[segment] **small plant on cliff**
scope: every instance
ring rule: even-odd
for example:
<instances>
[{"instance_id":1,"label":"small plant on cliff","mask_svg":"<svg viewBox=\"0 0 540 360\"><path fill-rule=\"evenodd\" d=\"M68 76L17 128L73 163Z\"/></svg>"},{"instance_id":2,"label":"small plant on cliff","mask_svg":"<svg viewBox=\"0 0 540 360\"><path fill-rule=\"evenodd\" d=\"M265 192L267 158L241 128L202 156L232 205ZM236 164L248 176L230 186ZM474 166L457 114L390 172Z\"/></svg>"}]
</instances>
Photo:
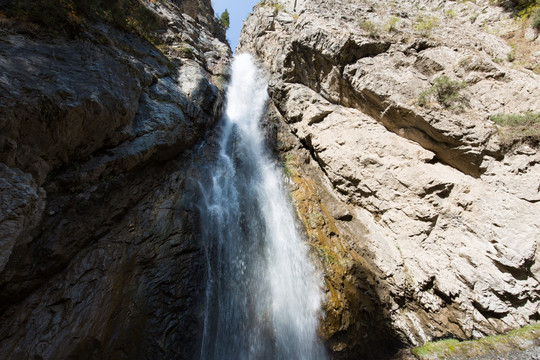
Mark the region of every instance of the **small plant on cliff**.
<instances>
[{"instance_id":1,"label":"small plant on cliff","mask_svg":"<svg viewBox=\"0 0 540 360\"><path fill-rule=\"evenodd\" d=\"M496 114L491 116L490 119L498 125L499 135L503 143L507 144L511 144L517 141L528 138L536 140L540 140L540 112L529 112L522 114Z\"/></svg>"},{"instance_id":2,"label":"small plant on cliff","mask_svg":"<svg viewBox=\"0 0 540 360\"><path fill-rule=\"evenodd\" d=\"M295 174L293 168L294 170L294 162L295 160L293 155L291 154L281 155L281 156L281 164L283 171L284 175L289 178L292 178Z\"/></svg>"},{"instance_id":3,"label":"small plant on cliff","mask_svg":"<svg viewBox=\"0 0 540 360\"><path fill-rule=\"evenodd\" d=\"M419 33L420 36L427 37L431 32L431 30L438 26L439 22L438 18L434 16L418 16L413 27L415 31Z\"/></svg>"},{"instance_id":4,"label":"small plant on cliff","mask_svg":"<svg viewBox=\"0 0 540 360\"><path fill-rule=\"evenodd\" d=\"M276 13L277 13L284 10L283 5L278 2L277 2L273 4L273 7Z\"/></svg>"},{"instance_id":5,"label":"small plant on cliff","mask_svg":"<svg viewBox=\"0 0 540 360\"><path fill-rule=\"evenodd\" d=\"M399 22L399 18L396 16L391 16L387 22L385 26L385 30L388 32L393 32L397 31L397 26Z\"/></svg>"},{"instance_id":6,"label":"small plant on cliff","mask_svg":"<svg viewBox=\"0 0 540 360\"><path fill-rule=\"evenodd\" d=\"M520 348L527 342L534 343L530 340L536 340L540 338L540 324L535 324L516 329L502 335L490 336L475 340L465 341L461 341L454 339L447 339L434 342L429 342L422 346L411 350L418 359L432 359L436 358L440 359L447 358L475 358L492 352L502 354L513 349Z\"/></svg>"},{"instance_id":7,"label":"small plant on cliff","mask_svg":"<svg viewBox=\"0 0 540 360\"><path fill-rule=\"evenodd\" d=\"M535 12L532 17L531 23L531 27L536 29L539 30L540 30L540 6Z\"/></svg>"},{"instance_id":8,"label":"small plant on cliff","mask_svg":"<svg viewBox=\"0 0 540 360\"><path fill-rule=\"evenodd\" d=\"M377 26L372 22L368 20L361 19L358 24L361 29L368 33L369 37L373 38L377 38L379 30Z\"/></svg>"},{"instance_id":9,"label":"small plant on cliff","mask_svg":"<svg viewBox=\"0 0 540 360\"><path fill-rule=\"evenodd\" d=\"M458 108L464 105L465 99L460 93L460 92L466 85L463 81L453 80L446 76L441 76L433 79L433 85L428 89L421 92L418 99L418 105L425 106L429 103L429 99L433 98L445 108Z\"/></svg>"},{"instance_id":10,"label":"small plant on cliff","mask_svg":"<svg viewBox=\"0 0 540 360\"><path fill-rule=\"evenodd\" d=\"M229 13L227 9L225 9L219 18L221 25L226 29L228 29L230 25L230 20Z\"/></svg>"},{"instance_id":11,"label":"small plant on cliff","mask_svg":"<svg viewBox=\"0 0 540 360\"><path fill-rule=\"evenodd\" d=\"M507 61L509 62L513 62L516 58L516 54L515 49L512 49L511 51L507 53Z\"/></svg>"},{"instance_id":12,"label":"small plant on cliff","mask_svg":"<svg viewBox=\"0 0 540 360\"><path fill-rule=\"evenodd\" d=\"M284 8L282 4L277 0L261 0L253 7L256 8L263 6L266 6L271 7L274 9L274 13L276 14L284 10Z\"/></svg>"}]
</instances>

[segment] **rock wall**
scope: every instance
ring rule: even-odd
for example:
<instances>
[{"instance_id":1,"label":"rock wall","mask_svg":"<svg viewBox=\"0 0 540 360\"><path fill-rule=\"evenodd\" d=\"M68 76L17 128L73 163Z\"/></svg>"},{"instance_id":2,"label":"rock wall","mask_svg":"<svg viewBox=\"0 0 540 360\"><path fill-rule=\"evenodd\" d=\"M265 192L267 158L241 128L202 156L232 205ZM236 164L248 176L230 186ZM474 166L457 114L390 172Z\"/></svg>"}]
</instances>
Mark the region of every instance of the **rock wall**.
<instances>
[{"instance_id":1,"label":"rock wall","mask_svg":"<svg viewBox=\"0 0 540 360\"><path fill-rule=\"evenodd\" d=\"M466 2L438 1L397 1L389 3L350 0L303 2L262 2L244 23L238 51L253 53L266 68L271 79L270 121L274 124L275 145L291 178L292 197L325 277L326 301L321 333L335 358L385 358L400 348L443 337L466 339L503 332L538 320L540 300L540 216L540 157L537 138L526 138L508 145L489 116L497 113L540 112L540 76L533 71L535 62L512 63L509 54L513 50L504 39L517 26L510 13L486 1ZM462 85L457 103L447 106L434 100L421 106L418 97L444 75ZM526 51L539 49L538 35L526 39Z\"/></svg>"},{"instance_id":2,"label":"rock wall","mask_svg":"<svg viewBox=\"0 0 540 360\"><path fill-rule=\"evenodd\" d=\"M326 302L320 331L335 359L394 357L397 349L442 337L470 338L501 332L539 320L540 164L537 137L509 143L489 117L496 113L540 112L539 41L537 32L525 31L522 59L512 63L513 50L506 40L522 30L506 10L482 0L467 2L424 0L394 2L291 0L261 2L244 24L239 50L253 53L267 69L271 80L268 131L290 177L291 194L317 262L325 275ZM219 117L230 52L209 0L177 0L145 3L165 24L155 45L104 23L88 22L77 38L0 18L0 357L12 359L193 359L199 355L204 267L196 211L197 181L207 159L215 157L211 132L205 148L198 148ZM443 75L461 81L460 94L448 107L431 98L420 107L419 96Z\"/></svg>"},{"instance_id":3,"label":"rock wall","mask_svg":"<svg viewBox=\"0 0 540 360\"><path fill-rule=\"evenodd\" d=\"M223 30L215 19L209 1L186 0L173 2L146 2L147 6L167 24L158 35L159 44L155 45L104 23L87 21L78 38L0 18L0 219L0 358L19 359L193 359L199 350L200 296L204 267L197 235L198 224L191 205L197 190L195 181L202 161L192 150L213 126L220 115L224 84L231 55Z\"/></svg>"}]
</instances>

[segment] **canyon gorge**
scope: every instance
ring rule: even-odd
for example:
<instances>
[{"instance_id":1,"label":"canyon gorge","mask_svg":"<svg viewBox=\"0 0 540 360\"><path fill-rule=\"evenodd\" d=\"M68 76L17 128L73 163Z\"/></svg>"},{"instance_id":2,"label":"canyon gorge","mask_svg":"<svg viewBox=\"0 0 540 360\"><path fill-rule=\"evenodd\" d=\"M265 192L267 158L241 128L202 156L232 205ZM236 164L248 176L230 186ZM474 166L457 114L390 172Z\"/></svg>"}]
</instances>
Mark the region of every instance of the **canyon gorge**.
<instances>
[{"instance_id":1,"label":"canyon gorge","mask_svg":"<svg viewBox=\"0 0 540 360\"><path fill-rule=\"evenodd\" d=\"M110 9L83 8L84 0L64 1L63 21L52 26L18 1L19 7L0 1L0 359L188 359L265 358L402 359L411 357L409 349L437 339L474 339L503 333L540 321L540 38L534 20L540 5L533 1L434 1L304 0L260 1L244 22L236 54L250 54L260 71L244 61L236 73L265 78L244 94L227 94L234 89L233 55L210 0L111 1ZM231 107L242 108L256 124L241 125ZM232 342L227 335L240 329L247 335ZM114 14L121 5L127 20L120 24ZM250 268L269 266L255 275ZM280 319L275 308L288 308ZM270 213L272 218L250 218Z\"/></svg>"}]
</instances>

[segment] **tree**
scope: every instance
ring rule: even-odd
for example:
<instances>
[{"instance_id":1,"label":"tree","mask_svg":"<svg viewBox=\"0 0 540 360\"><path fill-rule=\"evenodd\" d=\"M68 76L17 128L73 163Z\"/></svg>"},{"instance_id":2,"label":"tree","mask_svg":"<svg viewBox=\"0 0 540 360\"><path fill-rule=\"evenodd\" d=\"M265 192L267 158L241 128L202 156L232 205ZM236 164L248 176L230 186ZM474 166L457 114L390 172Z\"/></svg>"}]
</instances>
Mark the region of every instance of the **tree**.
<instances>
[{"instance_id":1,"label":"tree","mask_svg":"<svg viewBox=\"0 0 540 360\"><path fill-rule=\"evenodd\" d=\"M228 29L230 25L230 22L229 13L227 9L225 9L222 14L221 14L219 19L222 25L225 29Z\"/></svg>"}]
</instances>

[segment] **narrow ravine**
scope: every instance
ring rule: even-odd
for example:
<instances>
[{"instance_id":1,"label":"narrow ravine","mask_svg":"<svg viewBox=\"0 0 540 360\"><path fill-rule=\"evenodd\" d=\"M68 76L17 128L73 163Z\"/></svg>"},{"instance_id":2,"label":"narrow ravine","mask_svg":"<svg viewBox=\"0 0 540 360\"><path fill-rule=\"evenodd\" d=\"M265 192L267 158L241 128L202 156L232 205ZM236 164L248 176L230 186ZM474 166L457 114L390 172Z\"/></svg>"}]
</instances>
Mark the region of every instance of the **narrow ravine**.
<instances>
[{"instance_id":1,"label":"narrow ravine","mask_svg":"<svg viewBox=\"0 0 540 360\"><path fill-rule=\"evenodd\" d=\"M267 84L249 55L238 55L233 63L231 84L228 89L226 111L219 129L219 154L215 163L201 181L201 230L207 258L207 286L205 302L204 329L200 359L323 359L327 356L317 334L322 296L320 285L322 281L310 261L307 246L301 238L282 181L281 170L266 148L260 122L265 113L267 98Z\"/></svg>"}]
</instances>

